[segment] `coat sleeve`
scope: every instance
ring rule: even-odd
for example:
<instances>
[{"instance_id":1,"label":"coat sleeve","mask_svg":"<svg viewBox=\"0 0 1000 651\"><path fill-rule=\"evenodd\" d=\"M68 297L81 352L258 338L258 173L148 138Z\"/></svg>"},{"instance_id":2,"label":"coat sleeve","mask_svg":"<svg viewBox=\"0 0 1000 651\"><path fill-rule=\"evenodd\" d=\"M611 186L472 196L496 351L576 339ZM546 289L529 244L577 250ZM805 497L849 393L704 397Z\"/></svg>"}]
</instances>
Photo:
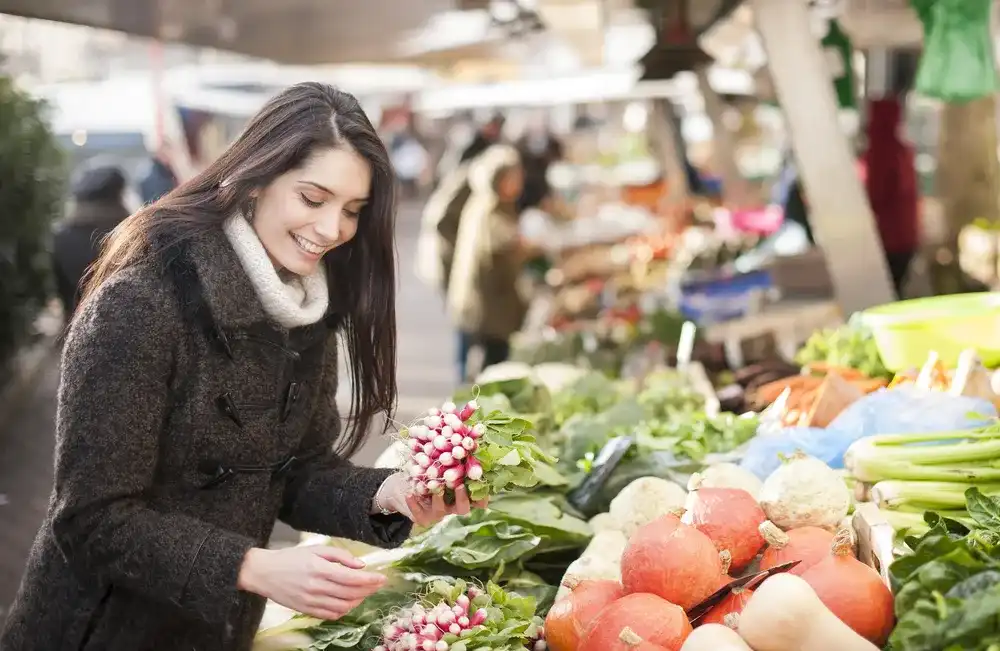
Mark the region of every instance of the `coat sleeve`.
<instances>
[{"instance_id":1,"label":"coat sleeve","mask_svg":"<svg viewBox=\"0 0 1000 651\"><path fill-rule=\"evenodd\" d=\"M153 287L132 275L110 279L81 309L71 328L64 350L57 413L57 439L52 529L58 546L70 566L85 580L119 585L155 600L165 601L209 621L225 621L238 600L237 577L245 555L255 542L188 516L156 511L143 498L153 485L159 454L159 442L169 406L169 384L174 365L176 337L171 326L177 322L167 316L173 308Z\"/></svg>"},{"instance_id":2,"label":"coat sleeve","mask_svg":"<svg viewBox=\"0 0 1000 651\"><path fill-rule=\"evenodd\" d=\"M387 516L370 514L372 501L381 484L397 470L358 467L339 457L332 449L341 429L341 422L336 402L337 372L336 338L331 336L327 342L323 376L314 400L314 409L306 438L301 446L303 450L324 450L321 456L304 464L291 473L287 481L280 519L295 529L355 540L382 547L397 547L408 537L413 524L407 517L395 514Z\"/></svg>"}]
</instances>

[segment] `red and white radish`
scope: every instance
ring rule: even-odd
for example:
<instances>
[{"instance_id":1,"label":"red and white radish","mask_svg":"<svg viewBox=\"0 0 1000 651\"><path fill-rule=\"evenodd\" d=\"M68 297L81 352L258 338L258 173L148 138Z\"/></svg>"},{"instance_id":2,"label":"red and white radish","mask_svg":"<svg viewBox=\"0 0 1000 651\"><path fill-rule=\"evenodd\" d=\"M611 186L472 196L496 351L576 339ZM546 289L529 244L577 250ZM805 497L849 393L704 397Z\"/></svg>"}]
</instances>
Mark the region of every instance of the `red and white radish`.
<instances>
[{"instance_id":1,"label":"red and white radish","mask_svg":"<svg viewBox=\"0 0 1000 651\"><path fill-rule=\"evenodd\" d=\"M569 578L563 581L563 585L569 590L569 594L555 603L551 608L545 620L546 643L554 651L577 651L581 638L598 614L607 606L624 596L624 590L619 582L608 580L579 580Z\"/></svg>"},{"instance_id":2,"label":"red and white radish","mask_svg":"<svg viewBox=\"0 0 1000 651\"><path fill-rule=\"evenodd\" d=\"M475 482L482 478L482 466L474 456L479 447L477 440L486 430L482 423L471 425L466 422L475 414L479 407L477 401L473 400L460 407L448 401L438 409L431 409L421 423L408 428L403 432L409 442L408 447L411 453L407 466L408 474L415 493L425 495L448 489L453 490L462 484L466 477Z\"/></svg>"},{"instance_id":3,"label":"red and white radish","mask_svg":"<svg viewBox=\"0 0 1000 651\"><path fill-rule=\"evenodd\" d=\"M894 624L893 596L877 571L855 558L853 554L853 543L851 531L844 528L835 536L828 556L801 575L828 609L860 636L881 647L887 641Z\"/></svg>"},{"instance_id":4,"label":"red and white radish","mask_svg":"<svg viewBox=\"0 0 1000 651\"><path fill-rule=\"evenodd\" d=\"M460 594L453 604L443 600L431 607L427 607L420 603L397 611L392 620L383 626L381 644L372 651L449 651L451 645L447 640L480 627L486 622L488 615L487 608L472 608L472 600L480 592L472 585L464 594Z\"/></svg>"},{"instance_id":5,"label":"red and white radish","mask_svg":"<svg viewBox=\"0 0 1000 651\"><path fill-rule=\"evenodd\" d=\"M686 610L696 605L719 589L722 573L722 563L719 552L711 540L695 528L682 523L676 515L668 514L638 529L629 541L621 562L622 582L627 592L654 594Z\"/></svg>"},{"instance_id":6,"label":"red and white radish","mask_svg":"<svg viewBox=\"0 0 1000 651\"><path fill-rule=\"evenodd\" d=\"M732 557L732 569L738 573L751 563L766 542L758 529L766 519L764 512L750 493L742 489L730 488L714 488L706 487L695 491L689 509L682 518L682 522L692 525L711 539L719 551L728 550Z\"/></svg>"},{"instance_id":7,"label":"red and white radish","mask_svg":"<svg viewBox=\"0 0 1000 651\"><path fill-rule=\"evenodd\" d=\"M768 520L760 525L760 531L767 544L760 561L760 570L767 570L779 565L794 561L801 561L789 573L800 576L813 566L828 556L834 536L830 531L817 527L802 527L785 532Z\"/></svg>"},{"instance_id":8,"label":"red and white radish","mask_svg":"<svg viewBox=\"0 0 1000 651\"><path fill-rule=\"evenodd\" d=\"M622 639L622 631L628 629L646 643L659 646L668 651L678 651L687 637L693 630L684 609L653 594L636 593L624 596L602 610L585 634L578 651L630 651L630 641Z\"/></svg>"}]
</instances>

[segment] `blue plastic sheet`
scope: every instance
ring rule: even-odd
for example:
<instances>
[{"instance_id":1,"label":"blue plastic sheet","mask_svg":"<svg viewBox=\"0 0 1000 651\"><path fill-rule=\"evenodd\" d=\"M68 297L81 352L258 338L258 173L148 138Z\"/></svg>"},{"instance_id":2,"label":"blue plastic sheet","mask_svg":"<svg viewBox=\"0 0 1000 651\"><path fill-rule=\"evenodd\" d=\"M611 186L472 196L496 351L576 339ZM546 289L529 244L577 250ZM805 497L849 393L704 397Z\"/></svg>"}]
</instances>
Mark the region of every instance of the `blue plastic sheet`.
<instances>
[{"instance_id":1,"label":"blue plastic sheet","mask_svg":"<svg viewBox=\"0 0 1000 651\"><path fill-rule=\"evenodd\" d=\"M781 464L780 455L788 455L800 450L823 461L833 468L844 468L843 457L850 445L861 438L878 434L942 432L981 427L989 424L997 415L997 410L989 401L962 396L952 396L938 391L925 391L906 386L890 390L883 390L866 396L850 405L826 429L795 427L760 434L748 443L740 466L764 480Z\"/></svg>"}]
</instances>

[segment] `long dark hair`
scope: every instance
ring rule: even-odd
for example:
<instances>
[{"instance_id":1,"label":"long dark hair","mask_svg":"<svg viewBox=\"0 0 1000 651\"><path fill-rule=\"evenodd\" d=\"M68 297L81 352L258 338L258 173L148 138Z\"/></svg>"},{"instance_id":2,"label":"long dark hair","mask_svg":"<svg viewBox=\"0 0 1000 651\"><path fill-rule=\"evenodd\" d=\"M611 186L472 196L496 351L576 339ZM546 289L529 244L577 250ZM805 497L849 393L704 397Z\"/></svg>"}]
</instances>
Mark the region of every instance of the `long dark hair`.
<instances>
[{"instance_id":1,"label":"long dark hair","mask_svg":"<svg viewBox=\"0 0 1000 651\"><path fill-rule=\"evenodd\" d=\"M151 205L145 206L120 225L108 239L87 280L84 300L115 272L161 250L220 227L229 216L248 209L252 190L263 188L283 174L302 166L314 152L327 148L352 148L370 164L372 173L371 195L359 218L356 237L323 257L331 282L331 305L339 306L343 314L341 333L348 355L353 394L347 434L337 441L338 452L350 457L361 447L374 418L382 411L387 415L382 432L386 431L397 403L395 290L396 286L394 231L395 212L394 177L387 150L354 96L325 84L310 82L293 85L270 100L253 118L229 148L205 170Z\"/></svg>"}]
</instances>

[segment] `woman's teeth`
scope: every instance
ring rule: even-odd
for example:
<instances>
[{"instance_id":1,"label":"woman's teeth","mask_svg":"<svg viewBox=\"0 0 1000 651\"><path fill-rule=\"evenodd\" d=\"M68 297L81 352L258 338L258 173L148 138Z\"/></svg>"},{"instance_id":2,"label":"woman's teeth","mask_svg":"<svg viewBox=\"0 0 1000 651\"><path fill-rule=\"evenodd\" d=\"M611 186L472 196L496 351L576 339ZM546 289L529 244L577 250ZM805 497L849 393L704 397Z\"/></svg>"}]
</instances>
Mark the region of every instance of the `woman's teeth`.
<instances>
[{"instance_id":1,"label":"woman's teeth","mask_svg":"<svg viewBox=\"0 0 1000 651\"><path fill-rule=\"evenodd\" d=\"M308 253L316 255L322 254L325 250L325 248L317 245L293 233L292 235L298 246Z\"/></svg>"}]
</instances>

